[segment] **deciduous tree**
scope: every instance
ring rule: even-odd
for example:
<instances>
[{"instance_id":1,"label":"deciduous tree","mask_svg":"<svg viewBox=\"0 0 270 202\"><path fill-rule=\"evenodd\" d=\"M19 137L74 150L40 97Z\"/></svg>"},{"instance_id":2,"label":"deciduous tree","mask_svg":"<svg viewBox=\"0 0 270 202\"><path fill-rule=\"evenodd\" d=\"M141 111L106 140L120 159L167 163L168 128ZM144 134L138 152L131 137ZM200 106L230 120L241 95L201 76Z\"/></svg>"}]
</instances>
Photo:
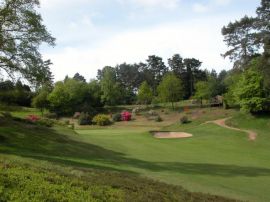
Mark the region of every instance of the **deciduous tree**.
<instances>
[{"instance_id":1,"label":"deciduous tree","mask_svg":"<svg viewBox=\"0 0 270 202\"><path fill-rule=\"evenodd\" d=\"M50 62L48 61L44 61L38 47L43 43L46 43L53 46L55 40L47 30L44 24L43 25L41 15L37 13L36 9L39 5L39 0L3 0L0 5L0 70L3 70L11 76L17 73L22 75L32 83L39 83L52 78L47 67Z\"/></svg>"},{"instance_id":2,"label":"deciduous tree","mask_svg":"<svg viewBox=\"0 0 270 202\"><path fill-rule=\"evenodd\" d=\"M147 105L147 104L151 103L151 102L153 98L153 93L151 89L151 88L146 81L144 81L139 88L138 93L138 100L139 102Z\"/></svg>"},{"instance_id":3,"label":"deciduous tree","mask_svg":"<svg viewBox=\"0 0 270 202\"><path fill-rule=\"evenodd\" d=\"M174 107L174 102L180 101L183 97L183 89L181 80L178 78L172 73L167 73L163 78L159 86L158 87L158 94L160 98L163 102L171 102L172 106L173 109Z\"/></svg>"}]
</instances>

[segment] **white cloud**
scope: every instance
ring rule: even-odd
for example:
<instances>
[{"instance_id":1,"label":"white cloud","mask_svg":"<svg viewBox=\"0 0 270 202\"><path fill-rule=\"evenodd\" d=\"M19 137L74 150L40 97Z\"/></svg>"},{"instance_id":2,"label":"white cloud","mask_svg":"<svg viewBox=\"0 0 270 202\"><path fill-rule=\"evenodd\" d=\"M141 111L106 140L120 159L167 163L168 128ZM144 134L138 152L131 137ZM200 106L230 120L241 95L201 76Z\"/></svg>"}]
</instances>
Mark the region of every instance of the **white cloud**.
<instances>
[{"instance_id":1,"label":"white cloud","mask_svg":"<svg viewBox=\"0 0 270 202\"><path fill-rule=\"evenodd\" d=\"M204 4L200 3L194 3L192 7L193 11L197 13L204 13L208 11L212 10L218 7L225 6L229 5L231 2L231 0L209 0L208 2Z\"/></svg>"},{"instance_id":2,"label":"white cloud","mask_svg":"<svg viewBox=\"0 0 270 202\"><path fill-rule=\"evenodd\" d=\"M206 5L200 3L196 3L192 5L194 6L192 7L194 12L200 13L207 12L209 9L210 8Z\"/></svg>"},{"instance_id":3,"label":"white cloud","mask_svg":"<svg viewBox=\"0 0 270 202\"><path fill-rule=\"evenodd\" d=\"M41 7L47 9L55 8L59 8L67 6L71 6L85 3L91 3L95 1L96 0L67 0L69 1L65 0L40 0Z\"/></svg>"},{"instance_id":4,"label":"white cloud","mask_svg":"<svg viewBox=\"0 0 270 202\"><path fill-rule=\"evenodd\" d=\"M46 57L51 58L54 64L52 68L57 80L63 79L66 74L72 75L79 72L87 78L93 78L96 76L97 70L107 65L115 66L117 64L124 62L132 63L139 62L146 59L148 55L155 54L161 56L165 61L175 53L179 53L184 57L194 57L199 59L204 62L203 68L213 68L220 70L223 68L230 68L231 64L220 56L221 53L225 52L226 48L222 40L222 37L220 33L220 27L228 20L220 19L212 20L211 23L204 23L210 20L208 19L202 19L194 21L190 21L183 23L165 24L141 30L132 30L120 33L119 34L104 41L101 41L97 47L81 48L83 47L68 47L54 54L46 54Z\"/></svg>"},{"instance_id":5,"label":"white cloud","mask_svg":"<svg viewBox=\"0 0 270 202\"><path fill-rule=\"evenodd\" d=\"M231 0L214 0L214 2L216 5L223 6L229 5L231 2Z\"/></svg>"},{"instance_id":6,"label":"white cloud","mask_svg":"<svg viewBox=\"0 0 270 202\"><path fill-rule=\"evenodd\" d=\"M180 3L180 0L116 0L119 2L123 4L131 4L135 5L139 7L148 8L146 9L161 8L174 9L178 7Z\"/></svg>"}]
</instances>

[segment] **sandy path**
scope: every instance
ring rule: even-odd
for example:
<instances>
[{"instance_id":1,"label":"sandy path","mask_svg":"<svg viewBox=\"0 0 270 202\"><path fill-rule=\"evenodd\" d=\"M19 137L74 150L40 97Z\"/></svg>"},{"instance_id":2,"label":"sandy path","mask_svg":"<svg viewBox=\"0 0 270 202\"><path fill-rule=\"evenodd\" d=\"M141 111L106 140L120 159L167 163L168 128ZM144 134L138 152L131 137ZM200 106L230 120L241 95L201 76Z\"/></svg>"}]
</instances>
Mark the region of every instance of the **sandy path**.
<instances>
[{"instance_id":1,"label":"sandy path","mask_svg":"<svg viewBox=\"0 0 270 202\"><path fill-rule=\"evenodd\" d=\"M253 131L249 130L247 130L231 127L225 124L227 123L225 123L226 121L227 120L231 118L230 116L229 118L221 119L213 121L209 121L205 123L207 124L208 123L213 123L222 127L233 130L238 131L244 132L248 134L249 140L254 141L255 141L257 137L257 133Z\"/></svg>"}]
</instances>

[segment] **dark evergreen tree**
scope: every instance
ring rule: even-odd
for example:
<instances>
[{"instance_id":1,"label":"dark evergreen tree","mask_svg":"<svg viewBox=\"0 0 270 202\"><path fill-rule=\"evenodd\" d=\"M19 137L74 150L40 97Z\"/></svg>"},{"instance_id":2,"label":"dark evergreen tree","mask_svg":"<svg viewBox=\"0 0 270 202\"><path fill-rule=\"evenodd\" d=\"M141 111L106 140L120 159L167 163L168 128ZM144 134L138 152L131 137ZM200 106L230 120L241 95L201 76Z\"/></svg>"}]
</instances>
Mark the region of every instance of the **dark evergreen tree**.
<instances>
[{"instance_id":1,"label":"dark evergreen tree","mask_svg":"<svg viewBox=\"0 0 270 202\"><path fill-rule=\"evenodd\" d=\"M147 62L147 70L148 68L149 72L146 71L153 80L152 83L149 83L153 89L154 94L157 94L157 87L161 81L164 75L168 72L168 68L164 63L162 58L154 55L152 55L148 57Z\"/></svg>"},{"instance_id":2,"label":"dark evergreen tree","mask_svg":"<svg viewBox=\"0 0 270 202\"><path fill-rule=\"evenodd\" d=\"M84 82L85 84L86 80L83 76L78 73L77 73L73 76L73 80L74 79L78 81Z\"/></svg>"}]
</instances>

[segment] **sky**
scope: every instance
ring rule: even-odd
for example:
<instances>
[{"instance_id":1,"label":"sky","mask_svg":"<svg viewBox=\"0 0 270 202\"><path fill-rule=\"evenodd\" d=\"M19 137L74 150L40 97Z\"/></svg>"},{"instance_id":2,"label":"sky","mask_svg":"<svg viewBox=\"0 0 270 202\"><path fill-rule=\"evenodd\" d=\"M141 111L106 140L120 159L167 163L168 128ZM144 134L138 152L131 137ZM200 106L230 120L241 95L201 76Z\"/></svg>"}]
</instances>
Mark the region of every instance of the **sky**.
<instances>
[{"instance_id":1,"label":"sky","mask_svg":"<svg viewBox=\"0 0 270 202\"><path fill-rule=\"evenodd\" d=\"M162 57L166 64L168 59L177 53L186 58L196 58L203 62L202 68L210 70L214 69L218 72L224 69L228 70L232 68L232 63L227 59L225 59L220 55L228 49L223 41L223 37L220 29L231 21L237 20L245 15L254 16L256 8L260 5L260 0L67 0L41 0L41 5L39 9L45 24L50 32L56 39L56 47L50 47L42 44L41 51L45 59L51 59L53 63L51 69L55 77L55 81L63 80L66 75L72 76L77 72L81 74L88 80L96 77L97 71L105 66L115 66L124 62L131 63L145 62L149 55L156 55Z\"/></svg>"}]
</instances>

